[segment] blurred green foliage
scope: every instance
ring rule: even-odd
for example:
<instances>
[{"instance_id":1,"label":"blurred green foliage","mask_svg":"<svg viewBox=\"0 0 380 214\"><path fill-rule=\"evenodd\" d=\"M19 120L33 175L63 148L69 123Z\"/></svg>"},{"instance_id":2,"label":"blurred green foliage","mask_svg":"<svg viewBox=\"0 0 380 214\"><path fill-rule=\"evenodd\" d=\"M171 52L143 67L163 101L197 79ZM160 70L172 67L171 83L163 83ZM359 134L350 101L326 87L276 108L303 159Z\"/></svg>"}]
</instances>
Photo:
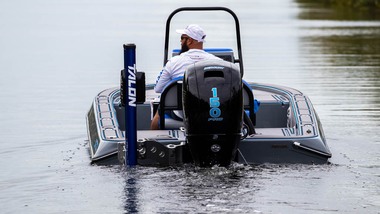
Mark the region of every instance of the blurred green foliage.
<instances>
[{"instance_id":1,"label":"blurred green foliage","mask_svg":"<svg viewBox=\"0 0 380 214\"><path fill-rule=\"evenodd\" d=\"M360 8L363 9L380 9L380 0L314 0L314 2L319 2L333 6L342 7ZM303 0L299 1L302 2L302 1Z\"/></svg>"},{"instance_id":2,"label":"blurred green foliage","mask_svg":"<svg viewBox=\"0 0 380 214\"><path fill-rule=\"evenodd\" d=\"M338 20L380 20L380 0L294 0L302 8L306 8L297 16L301 19L315 19Z\"/></svg>"},{"instance_id":3,"label":"blurred green foliage","mask_svg":"<svg viewBox=\"0 0 380 214\"><path fill-rule=\"evenodd\" d=\"M340 6L347 6L357 8L379 8L380 10L380 0L322 0L325 1L329 2L332 4Z\"/></svg>"}]
</instances>

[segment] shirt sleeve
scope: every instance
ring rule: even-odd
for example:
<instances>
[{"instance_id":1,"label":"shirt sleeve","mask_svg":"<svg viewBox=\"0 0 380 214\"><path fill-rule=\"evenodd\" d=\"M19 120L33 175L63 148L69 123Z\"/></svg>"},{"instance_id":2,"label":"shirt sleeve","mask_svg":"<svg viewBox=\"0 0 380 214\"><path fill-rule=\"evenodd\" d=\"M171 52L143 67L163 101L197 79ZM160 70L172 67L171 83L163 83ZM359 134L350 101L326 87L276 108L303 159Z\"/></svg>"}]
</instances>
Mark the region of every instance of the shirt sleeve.
<instances>
[{"instance_id":1,"label":"shirt sleeve","mask_svg":"<svg viewBox=\"0 0 380 214\"><path fill-rule=\"evenodd\" d=\"M156 85L155 85L154 89L156 93L162 93L163 90L167 83L169 83L171 79L171 75L169 71L170 65L170 61L168 61L168 62L158 76L156 81Z\"/></svg>"}]
</instances>

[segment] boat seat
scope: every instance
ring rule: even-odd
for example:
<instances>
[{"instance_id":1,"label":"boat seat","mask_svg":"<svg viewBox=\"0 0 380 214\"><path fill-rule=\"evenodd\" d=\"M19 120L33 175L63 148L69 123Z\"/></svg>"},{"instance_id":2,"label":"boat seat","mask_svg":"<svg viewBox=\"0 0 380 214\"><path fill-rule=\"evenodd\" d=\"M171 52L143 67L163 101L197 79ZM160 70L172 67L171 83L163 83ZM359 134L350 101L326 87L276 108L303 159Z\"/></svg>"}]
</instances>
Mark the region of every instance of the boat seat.
<instances>
[{"instance_id":1,"label":"boat seat","mask_svg":"<svg viewBox=\"0 0 380 214\"><path fill-rule=\"evenodd\" d=\"M182 86L183 76L174 79L166 85L161 95L160 100L160 106L158 111L160 118L159 125L160 129L177 129L184 126L183 121L181 117L183 107L182 106ZM176 116L173 117L173 113L170 113L170 111L176 111Z\"/></svg>"},{"instance_id":2,"label":"boat seat","mask_svg":"<svg viewBox=\"0 0 380 214\"><path fill-rule=\"evenodd\" d=\"M160 121L159 125L160 129L177 129L184 126L182 115L182 109L183 111L182 102L182 88L183 76L176 78L169 82L163 91L161 95L160 102L160 107L158 111L160 117ZM252 92L252 88L250 86L247 82L243 80L243 103L244 109L254 125L256 125L256 118L255 103L254 96ZM173 110L175 112L169 112Z\"/></svg>"},{"instance_id":3,"label":"boat seat","mask_svg":"<svg viewBox=\"0 0 380 214\"><path fill-rule=\"evenodd\" d=\"M254 126L256 125L256 112L258 108L258 104L259 105L257 101L255 101L251 86L244 80L243 81L243 107L247 114L251 120ZM256 103L256 107L255 105Z\"/></svg>"}]
</instances>

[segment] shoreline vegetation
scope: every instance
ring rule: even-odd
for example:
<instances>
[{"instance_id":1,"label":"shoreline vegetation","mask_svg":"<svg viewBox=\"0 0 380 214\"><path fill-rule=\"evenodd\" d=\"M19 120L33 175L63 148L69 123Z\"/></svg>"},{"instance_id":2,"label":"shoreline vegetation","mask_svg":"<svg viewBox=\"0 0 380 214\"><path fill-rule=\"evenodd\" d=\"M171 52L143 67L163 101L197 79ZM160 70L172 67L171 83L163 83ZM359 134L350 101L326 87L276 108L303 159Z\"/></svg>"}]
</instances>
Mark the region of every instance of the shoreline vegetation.
<instances>
[{"instance_id":1,"label":"shoreline vegetation","mask_svg":"<svg viewBox=\"0 0 380 214\"><path fill-rule=\"evenodd\" d=\"M352 8L365 9L380 9L380 0L317 0L326 4L330 4L331 6L344 7Z\"/></svg>"},{"instance_id":2,"label":"shoreline vegetation","mask_svg":"<svg viewBox=\"0 0 380 214\"><path fill-rule=\"evenodd\" d=\"M317 19L322 20L326 19L339 20L349 20L353 21L362 20L380 20L380 0L294 0L303 8L308 8L301 13L297 16L301 19Z\"/></svg>"}]
</instances>

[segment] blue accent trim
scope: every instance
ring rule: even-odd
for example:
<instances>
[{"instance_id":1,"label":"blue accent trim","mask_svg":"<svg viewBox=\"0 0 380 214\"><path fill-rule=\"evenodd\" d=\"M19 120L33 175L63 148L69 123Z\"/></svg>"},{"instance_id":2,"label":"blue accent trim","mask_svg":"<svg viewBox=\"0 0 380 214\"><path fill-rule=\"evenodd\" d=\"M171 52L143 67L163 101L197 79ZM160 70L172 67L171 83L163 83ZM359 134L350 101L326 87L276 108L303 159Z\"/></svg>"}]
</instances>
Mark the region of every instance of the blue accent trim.
<instances>
[{"instance_id":1,"label":"blue accent trim","mask_svg":"<svg viewBox=\"0 0 380 214\"><path fill-rule=\"evenodd\" d=\"M176 82L180 80L183 80L184 76L181 76L177 77L173 79L165 85L165 86L162 91L165 91L166 87L167 87L174 82Z\"/></svg>"},{"instance_id":2,"label":"blue accent trim","mask_svg":"<svg viewBox=\"0 0 380 214\"><path fill-rule=\"evenodd\" d=\"M260 105L260 101L259 101L255 99L254 100L254 113L256 114L259 109Z\"/></svg>"},{"instance_id":3,"label":"blue accent trim","mask_svg":"<svg viewBox=\"0 0 380 214\"><path fill-rule=\"evenodd\" d=\"M253 110L255 114L258 112L260 105L260 101L259 101L255 99L254 100L254 108ZM249 83L247 81L243 80L242 79L242 83L247 86L250 90L254 90L253 89ZM249 117L249 114L248 115Z\"/></svg>"},{"instance_id":4,"label":"blue accent trim","mask_svg":"<svg viewBox=\"0 0 380 214\"><path fill-rule=\"evenodd\" d=\"M253 90L253 89L249 83L243 79L242 78L242 83L252 90Z\"/></svg>"}]
</instances>

